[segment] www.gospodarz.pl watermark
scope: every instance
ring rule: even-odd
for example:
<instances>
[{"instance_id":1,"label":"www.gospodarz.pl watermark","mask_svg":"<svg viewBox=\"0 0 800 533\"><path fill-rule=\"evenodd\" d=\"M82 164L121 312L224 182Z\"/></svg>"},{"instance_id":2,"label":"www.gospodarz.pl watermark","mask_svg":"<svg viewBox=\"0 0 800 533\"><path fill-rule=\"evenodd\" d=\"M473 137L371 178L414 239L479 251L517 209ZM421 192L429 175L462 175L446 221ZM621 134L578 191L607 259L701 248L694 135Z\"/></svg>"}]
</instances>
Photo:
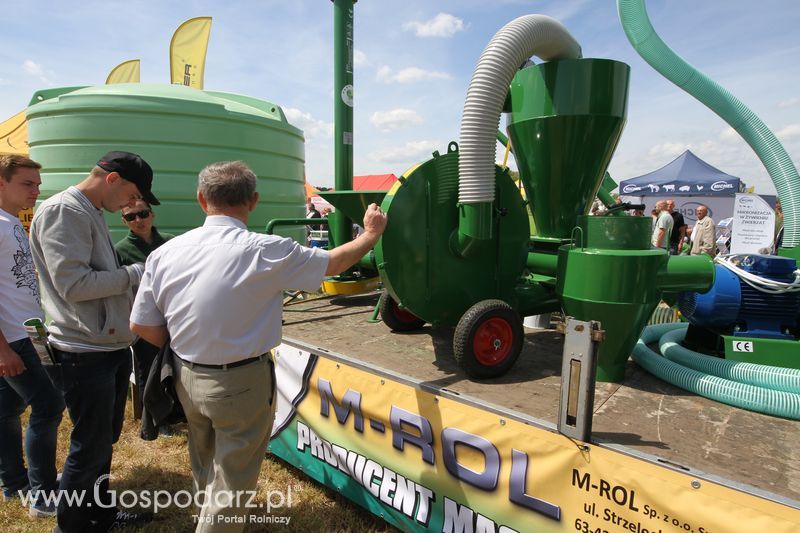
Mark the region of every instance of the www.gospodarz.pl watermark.
<instances>
[{"instance_id":1,"label":"www.gospodarz.pl watermark","mask_svg":"<svg viewBox=\"0 0 800 533\"><path fill-rule=\"evenodd\" d=\"M58 506L64 503L67 507L78 506L147 510L157 513L162 510L173 507L183 509L193 507L200 510L207 502L217 509L236 507L240 509L257 510L268 515L251 515L259 523L288 523L289 517L267 516L274 511L291 508L293 504L293 496L300 488L288 486L283 490L273 489L265 493L265 501L260 501L255 490L249 491L219 491L211 492L205 489L193 493L187 490L172 491L164 490L101 490L100 484L111 476L103 475L96 481L91 494L85 490L25 491L18 491L22 504L27 507L36 501L38 505ZM195 516L195 521L201 520L205 521L241 518L224 516ZM250 523L248 517L243 517L249 521L243 523Z\"/></svg>"}]
</instances>

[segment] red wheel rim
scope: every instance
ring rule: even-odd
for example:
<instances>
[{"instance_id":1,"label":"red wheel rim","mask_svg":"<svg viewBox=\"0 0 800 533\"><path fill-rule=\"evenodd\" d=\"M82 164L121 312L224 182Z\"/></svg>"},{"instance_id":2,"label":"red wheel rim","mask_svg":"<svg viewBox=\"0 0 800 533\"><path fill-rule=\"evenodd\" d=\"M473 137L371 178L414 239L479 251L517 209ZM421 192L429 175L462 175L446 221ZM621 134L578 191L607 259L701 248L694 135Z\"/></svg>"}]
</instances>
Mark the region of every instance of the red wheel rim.
<instances>
[{"instance_id":1,"label":"red wheel rim","mask_svg":"<svg viewBox=\"0 0 800 533\"><path fill-rule=\"evenodd\" d=\"M415 315L404 309L400 308L396 301L392 300L391 303L391 307L393 315L401 322L409 324L416 322L419 320Z\"/></svg>"},{"instance_id":2,"label":"red wheel rim","mask_svg":"<svg viewBox=\"0 0 800 533\"><path fill-rule=\"evenodd\" d=\"M511 325L504 319L495 317L487 320L480 325L475 333L473 340L473 349L475 356L479 363L485 366L493 366L501 363L510 354L513 343L513 331Z\"/></svg>"}]
</instances>

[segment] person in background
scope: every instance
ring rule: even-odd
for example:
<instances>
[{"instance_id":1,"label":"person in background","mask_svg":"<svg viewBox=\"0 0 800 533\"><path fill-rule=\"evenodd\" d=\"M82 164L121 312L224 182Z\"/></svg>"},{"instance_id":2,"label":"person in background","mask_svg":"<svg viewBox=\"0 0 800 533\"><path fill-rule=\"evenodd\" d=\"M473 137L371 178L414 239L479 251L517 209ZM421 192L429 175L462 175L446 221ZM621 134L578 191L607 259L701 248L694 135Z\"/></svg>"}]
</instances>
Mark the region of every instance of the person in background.
<instances>
[{"instance_id":1,"label":"person in background","mask_svg":"<svg viewBox=\"0 0 800 533\"><path fill-rule=\"evenodd\" d=\"M306 218L321 218L321 214L317 211L315 206L311 199L307 199L307 207ZM307 225L309 233L311 231L317 231L321 229L319 224Z\"/></svg>"},{"instance_id":2,"label":"person in background","mask_svg":"<svg viewBox=\"0 0 800 533\"><path fill-rule=\"evenodd\" d=\"M654 247L659 248L664 248L669 250L669 241L673 226L673 219L667 208L667 204L666 200L659 200L656 204L654 211L657 212L651 242Z\"/></svg>"},{"instance_id":3,"label":"person in background","mask_svg":"<svg viewBox=\"0 0 800 533\"><path fill-rule=\"evenodd\" d=\"M691 255L698 255L704 253L713 258L716 254L716 225L712 218L708 216L708 210L706 206L702 205L696 209L698 219L692 231L692 242Z\"/></svg>"},{"instance_id":4,"label":"person in background","mask_svg":"<svg viewBox=\"0 0 800 533\"><path fill-rule=\"evenodd\" d=\"M132 265L138 263L144 263L151 252L175 236L167 233L161 234L154 225L156 215L151 206L145 200L140 199L131 207L122 207L121 216L123 222L129 229L129 233L114 246L119 256L122 265Z\"/></svg>"},{"instance_id":5,"label":"person in background","mask_svg":"<svg viewBox=\"0 0 800 533\"><path fill-rule=\"evenodd\" d=\"M687 227L686 237L684 239L681 249L681 255L690 255L693 239L692 234L693 228Z\"/></svg>"},{"instance_id":6,"label":"person in background","mask_svg":"<svg viewBox=\"0 0 800 533\"><path fill-rule=\"evenodd\" d=\"M112 151L103 156L80 183L52 196L40 205L34 215L31 228L31 252L39 278L45 314L49 317L50 343L60 371L57 384L62 391L73 426L70 438L70 448L62 473L59 490L88 495L80 504L62 497L58 505L56 531L81 533L107 531L113 528L141 524L152 519L153 513L137 514L119 510L114 505L109 483L113 446L121 434L131 368L130 346L134 338L128 326L133 295L132 288L138 284L144 269L142 263L121 267L102 210L114 213L125 207L133 207L141 197L154 206L159 203L151 191L153 173L151 167L139 156L130 152Z\"/></svg>"},{"instance_id":7,"label":"person in background","mask_svg":"<svg viewBox=\"0 0 800 533\"><path fill-rule=\"evenodd\" d=\"M122 265L131 265L145 262L150 253L174 236L167 233L161 234L154 225L156 215L149 203L142 199L137 201L133 206L122 207L121 214L122 221L129 229L129 233L114 246L116 250ZM132 346L134 357L134 371L136 379L136 385L139 391L139 398L144 398L144 389L152 362L158 354L158 348L142 339L137 339ZM150 435L143 435L144 438L153 439L158 435L154 432Z\"/></svg>"},{"instance_id":8,"label":"person in background","mask_svg":"<svg viewBox=\"0 0 800 533\"><path fill-rule=\"evenodd\" d=\"M784 216L780 199L776 199L775 212L775 229L773 249L773 253L777 254L779 249L782 245L784 225Z\"/></svg>"},{"instance_id":9,"label":"person in background","mask_svg":"<svg viewBox=\"0 0 800 533\"><path fill-rule=\"evenodd\" d=\"M680 254L683 245L685 241L687 226L681 213L675 210L675 204L674 200L670 199L666 201L666 208L672 217L673 219L673 228L670 237L670 245L669 249L670 255L676 255Z\"/></svg>"},{"instance_id":10,"label":"person in background","mask_svg":"<svg viewBox=\"0 0 800 533\"><path fill-rule=\"evenodd\" d=\"M213 163L199 173L197 200L207 216L203 226L176 237L151 254L131 314L131 329L157 347L168 343L174 355L177 394L189 424L189 452L195 489L206 495L197 521L196 532L242 531L247 510L244 499L233 501L218 496L256 489L260 468L265 455L276 409L276 382L271 350L281 342L282 295L285 289L317 290L325 276L338 274L354 264L375 245L386 226L386 216L376 204L368 206L363 220L365 232L356 239L328 251L300 246L294 240L247 231L247 221L259 199L254 172L241 161Z\"/></svg>"},{"instance_id":11,"label":"person in background","mask_svg":"<svg viewBox=\"0 0 800 533\"><path fill-rule=\"evenodd\" d=\"M65 405L62 394L53 385L22 323L33 317L45 321L40 305L39 288L31 255L29 241L18 217L19 211L33 207L39 195L40 177L40 165L26 157L17 155L0 155L0 298L2 302L0 306L0 483L2 483L4 501L20 496L20 492L33 491L34 501L30 503L29 516L34 517L55 516L55 504L46 505L39 495L40 491L55 491L58 487L55 459L56 455L57 432ZM23 439L20 415L29 405L31 410L24 441L28 465L27 470L23 458Z\"/></svg>"}]
</instances>

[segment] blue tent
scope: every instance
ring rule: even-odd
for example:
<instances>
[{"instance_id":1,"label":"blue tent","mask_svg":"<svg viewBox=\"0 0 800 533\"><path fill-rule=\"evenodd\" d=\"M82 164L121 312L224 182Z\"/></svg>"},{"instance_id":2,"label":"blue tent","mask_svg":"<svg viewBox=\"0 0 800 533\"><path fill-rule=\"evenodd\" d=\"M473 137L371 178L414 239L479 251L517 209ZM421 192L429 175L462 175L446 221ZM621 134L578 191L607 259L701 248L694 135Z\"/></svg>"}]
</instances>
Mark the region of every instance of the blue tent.
<instances>
[{"instance_id":1,"label":"blue tent","mask_svg":"<svg viewBox=\"0 0 800 533\"><path fill-rule=\"evenodd\" d=\"M687 149L684 153L665 166L652 172L637 177L622 181L619 186L620 195L646 196L723 196L732 197L738 192L743 192L745 188L740 178L727 174L702 160Z\"/></svg>"}]
</instances>

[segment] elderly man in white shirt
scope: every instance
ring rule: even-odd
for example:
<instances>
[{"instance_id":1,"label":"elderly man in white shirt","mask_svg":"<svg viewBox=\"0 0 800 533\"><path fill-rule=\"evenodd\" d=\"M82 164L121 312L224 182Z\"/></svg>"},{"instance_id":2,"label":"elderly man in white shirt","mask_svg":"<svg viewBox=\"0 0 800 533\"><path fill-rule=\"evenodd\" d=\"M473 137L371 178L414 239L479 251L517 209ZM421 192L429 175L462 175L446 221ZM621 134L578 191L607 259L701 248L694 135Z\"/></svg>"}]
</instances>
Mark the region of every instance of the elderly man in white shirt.
<instances>
[{"instance_id":1,"label":"elderly man in white shirt","mask_svg":"<svg viewBox=\"0 0 800 533\"><path fill-rule=\"evenodd\" d=\"M329 251L301 246L290 239L250 232L246 226L249 215L258 203L255 174L242 162L213 163L200 172L197 199L207 216L204 225L167 242L151 254L131 314L131 329L152 344L162 347L168 338L175 356L176 390L189 422L189 451L196 491L204 492L205 498L195 531L241 531L244 523L225 517L244 516L247 492L255 489L274 418L274 371L269 351L281 341L282 291L286 289L317 290L325 275L334 275L352 266L375 245L386 226L386 215L373 203L364 216L365 232L355 240Z\"/></svg>"}]
</instances>

